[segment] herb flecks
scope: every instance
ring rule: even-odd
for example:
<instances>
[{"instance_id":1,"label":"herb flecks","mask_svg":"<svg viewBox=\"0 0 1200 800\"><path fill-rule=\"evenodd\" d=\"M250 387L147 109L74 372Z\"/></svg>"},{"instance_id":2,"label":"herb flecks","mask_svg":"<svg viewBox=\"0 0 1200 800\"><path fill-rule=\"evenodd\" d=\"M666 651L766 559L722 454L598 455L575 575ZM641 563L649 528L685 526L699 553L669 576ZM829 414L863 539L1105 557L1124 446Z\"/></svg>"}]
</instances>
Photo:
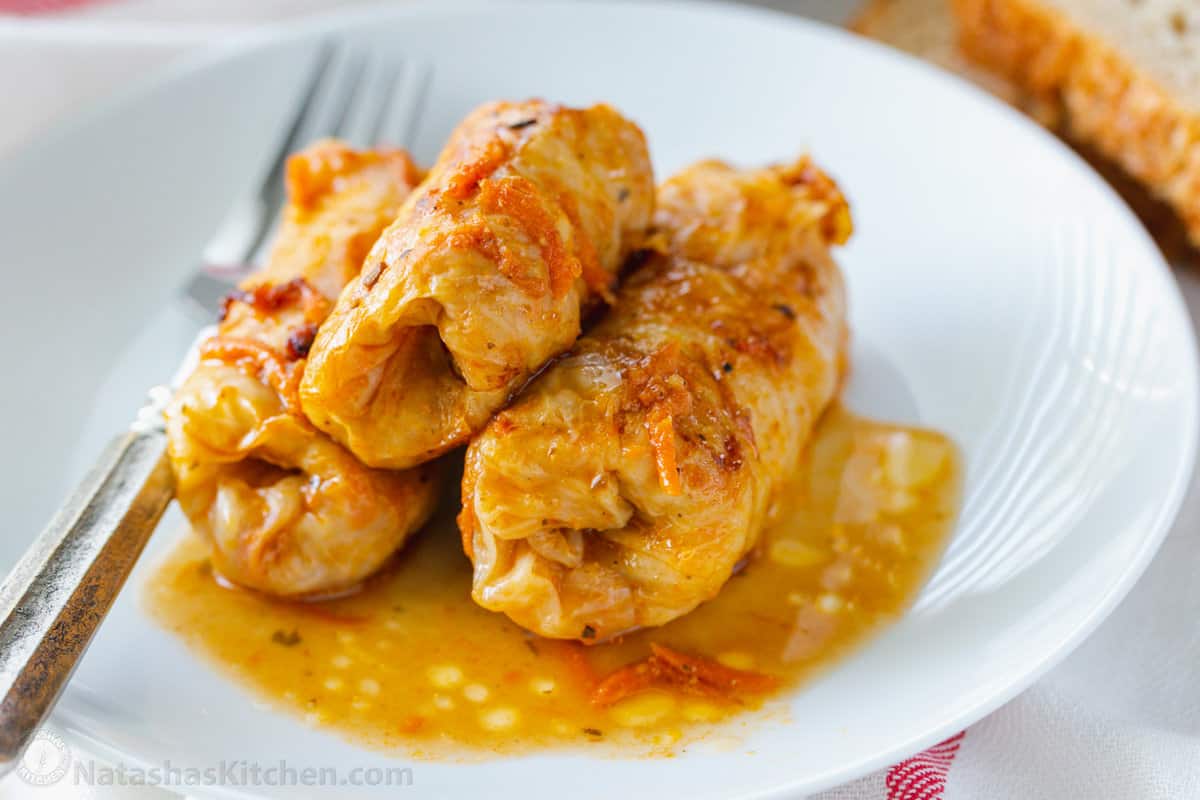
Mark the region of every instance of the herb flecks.
<instances>
[{"instance_id":1,"label":"herb flecks","mask_svg":"<svg viewBox=\"0 0 1200 800\"><path fill-rule=\"evenodd\" d=\"M300 643L302 639L298 631L294 629L290 631L278 630L274 631L271 637L271 642L287 647L292 647Z\"/></svg>"}]
</instances>

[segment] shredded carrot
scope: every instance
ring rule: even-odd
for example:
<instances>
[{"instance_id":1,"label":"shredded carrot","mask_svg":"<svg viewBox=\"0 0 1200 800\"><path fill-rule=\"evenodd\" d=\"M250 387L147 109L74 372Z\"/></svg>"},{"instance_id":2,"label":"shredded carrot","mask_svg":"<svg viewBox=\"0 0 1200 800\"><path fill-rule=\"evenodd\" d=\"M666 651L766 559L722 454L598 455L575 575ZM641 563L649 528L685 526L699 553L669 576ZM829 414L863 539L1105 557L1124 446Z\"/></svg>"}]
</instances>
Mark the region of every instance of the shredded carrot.
<instances>
[{"instance_id":1,"label":"shredded carrot","mask_svg":"<svg viewBox=\"0 0 1200 800\"><path fill-rule=\"evenodd\" d=\"M591 702L598 706L607 706L627 697L661 685L662 681L653 663L653 656L649 659L622 667L604 678L591 693Z\"/></svg>"},{"instance_id":2,"label":"shredded carrot","mask_svg":"<svg viewBox=\"0 0 1200 800\"><path fill-rule=\"evenodd\" d=\"M498 271L530 297L540 297L546 293L547 288L545 279L529 270L522 259L514 257L508 248L504 246L494 232L481 224L464 226L447 236L445 244L451 249L460 250L475 250L494 263Z\"/></svg>"},{"instance_id":3,"label":"shredded carrot","mask_svg":"<svg viewBox=\"0 0 1200 800\"><path fill-rule=\"evenodd\" d=\"M566 248L558 231L554 217L543 202L542 193L532 181L519 175L488 180L481 185L479 201L484 212L505 214L518 225L528 238L537 244L547 265L551 291L556 300L565 297L575 279L583 273L581 263Z\"/></svg>"},{"instance_id":4,"label":"shredded carrot","mask_svg":"<svg viewBox=\"0 0 1200 800\"><path fill-rule=\"evenodd\" d=\"M475 157L460 164L449 177L446 183L445 195L451 199L462 200L470 196L484 179L491 175L510 155L510 146L499 138L491 138L484 146L473 153Z\"/></svg>"},{"instance_id":5,"label":"shredded carrot","mask_svg":"<svg viewBox=\"0 0 1200 800\"><path fill-rule=\"evenodd\" d=\"M672 415L664 403L652 408L646 420L646 424L654 456L660 485L668 495L678 496L682 491L677 465L674 428Z\"/></svg>"},{"instance_id":6,"label":"shredded carrot","mask_svg":"<svg viewBox=\"0 0 1200 800\"><path fill-rule=\"evenodd\" d=\"M726 694L741 692L752 694L760 694L774 689L778 684L778 680L772 676L752 671L732 668L706 658L683 653L658 644L651 644L652 655L697 682Z\"/></svg>"},{"instance_id":7,"label":"shredded carrot","mask_svg":"<svg viewBox=\"0 0 1200 800\"><path fill-rule=\"evenodd\" d=\"M651 644L651 655L643 661L628 665L612 673L597 684L591 695L592 703L599 706L608 706L634 694L654 688L671 689L693 694L699 694L726 701L737 701L740 696L766 693L779 685L775 677L761 673L730 668L703 657L682 653L658 644Z\"/></svg>"},{"instance_id":8,"label":"shredded carrot","mask_svg":"<svg viewBox=\"0 0 1200 800\"><path fill-rule=\"evenodd\" d=\"M570 221L572 226L583 280L590 290L602 297L604 301L610 305L614 304L616 299L613 289L614 277L601 266L594 244L583 223L575 197L567 191L559 192L559 204Z\"/></svg>"}]
</instances>

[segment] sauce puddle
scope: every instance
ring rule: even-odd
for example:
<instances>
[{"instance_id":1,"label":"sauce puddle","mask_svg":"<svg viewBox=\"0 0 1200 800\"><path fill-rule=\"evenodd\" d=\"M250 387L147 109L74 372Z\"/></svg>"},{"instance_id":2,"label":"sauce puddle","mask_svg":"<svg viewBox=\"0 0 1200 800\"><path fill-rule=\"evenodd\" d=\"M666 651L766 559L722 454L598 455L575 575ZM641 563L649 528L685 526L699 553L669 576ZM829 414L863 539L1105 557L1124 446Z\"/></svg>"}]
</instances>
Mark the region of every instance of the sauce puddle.
<instances>
[{"instance_id":1,"label":"sauce puddle","mask_svg":"<svg viewBox=\"0 0 1200 800\"><path fill-rule=\"evenodd\" d=\"M651 642L777 677L783 694L827 668L905 611L934 567L953 528L960 493L961 463L952 442L935 432L866 420L835 406L824 417L754 554L715 599L668 625L591 647L533 637L503 616L479 608L470 599L471 567L462 552L450 505L405 549L394 565L354 595L320 603L285 603L217 583L203 543L189 535L156 571L146 589L147 606L156 619L276 708L297 714L310 724L330 728L370 748L399 751L411 757L466 758L563 746L615 745L622 752L667 753L720 729L720 721L764 705L763 697L729 702L659 690L640 693L601 709L588 700L595 679L649 655Z\"/></svg>"}]
</instances>

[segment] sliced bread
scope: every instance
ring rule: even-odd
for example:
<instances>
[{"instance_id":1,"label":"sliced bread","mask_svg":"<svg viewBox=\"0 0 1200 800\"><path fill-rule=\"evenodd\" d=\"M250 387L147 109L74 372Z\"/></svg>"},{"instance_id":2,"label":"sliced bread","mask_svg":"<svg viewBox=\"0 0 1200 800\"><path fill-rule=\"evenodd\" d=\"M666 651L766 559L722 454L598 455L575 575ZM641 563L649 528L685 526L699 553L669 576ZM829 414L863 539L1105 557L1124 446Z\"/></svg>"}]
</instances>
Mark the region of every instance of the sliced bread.
<instances>
[{"instance_id":1,"label":"sliced bread","mask_svg":"<svg viewBox=\"0 0 1200 800\"><path fill-rule=\"evenodd\" d=\"M1114 186L1146 224L1168 257L1177 262L1195 262L1196 256L1178 213L1157 195L1132 178L1115 157L1100 154L1095 145L1080 140L1066 124L1066 116L1055 93L1039 95L1026 89L1015 81L970 60L959 46L959 24L951 10L952 0L869 0L850 24L852 30L939 65L973 81L981 87L1023 110L1063 136Z\"/></svg>"},{"instance_id":2,"label":"sliced bread","mask_svg":"<svg viewBox=\"0 0 1200 800\"><path fill-rule=\"evenodd\" d=\"M1021 89L1053 126L1071 139L1112 160L1176 211L1194 245L1200 246L1200 4L1193 0L951 0L961 47L967 57L1005 77Z\"/></svg>"}]
</instances>

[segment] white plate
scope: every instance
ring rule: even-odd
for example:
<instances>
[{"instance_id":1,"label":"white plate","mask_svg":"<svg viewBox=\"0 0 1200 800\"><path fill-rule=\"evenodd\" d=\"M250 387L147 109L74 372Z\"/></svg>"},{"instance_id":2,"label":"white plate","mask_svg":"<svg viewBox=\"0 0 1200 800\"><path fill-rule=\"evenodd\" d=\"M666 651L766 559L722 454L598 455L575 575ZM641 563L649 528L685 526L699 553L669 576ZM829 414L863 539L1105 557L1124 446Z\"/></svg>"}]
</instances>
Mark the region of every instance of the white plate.
<instances>
[{"instance_id":1,"label":"white plate","mask_svg":"<svg viewBox=\"0 0 1200 800\"><path fill-rule=\"evenodd\" d=\"M852 301L856 369L848 393L853 408L879 417L919 421L952 434L966 453L968 476L961 525L944 561L911 614L830 674L786 699L792 722L752 724L734 749L697 748L670 760L592 761L583 756L540 755L468 765L416 763L410 796L474 796L501 788L531 798L658 795L763 797L819 789L854 778L950 735L1009 699L1078 644L1112 609L1146 567L1177 509L1193 461L1197 422L1196 350L1180 299L1154 245L1114 194L1066 148L1005 107L948 77L841 32L775 15L714 5L484 5L359 11L293 30L281 41L242 43L127 95L0 164L0 237L7 267L0 309L9 384L0 418L6 449L0 492L9 534L0 544L0 563L11 563L106 436L124 425L146 387L170 374L193 332L173 294L232 198L247 186L277 134L317 35L333 30L433 67L433 84L415 140L416 155L428 162L455 121L483 99L537 95L575 103L608 99L644 125L661 175L697 157L717 155L754 165L809 149L840 180L852 202L858 233L843 255ZM138 583L180 529L175 517L161 531L60 704L57 719L72 735L125 764L211 767L223 759L342 767L394 766L397 762L252 705L250 697L153 625L138 606Z\"/></svg>"}]
</instances>

